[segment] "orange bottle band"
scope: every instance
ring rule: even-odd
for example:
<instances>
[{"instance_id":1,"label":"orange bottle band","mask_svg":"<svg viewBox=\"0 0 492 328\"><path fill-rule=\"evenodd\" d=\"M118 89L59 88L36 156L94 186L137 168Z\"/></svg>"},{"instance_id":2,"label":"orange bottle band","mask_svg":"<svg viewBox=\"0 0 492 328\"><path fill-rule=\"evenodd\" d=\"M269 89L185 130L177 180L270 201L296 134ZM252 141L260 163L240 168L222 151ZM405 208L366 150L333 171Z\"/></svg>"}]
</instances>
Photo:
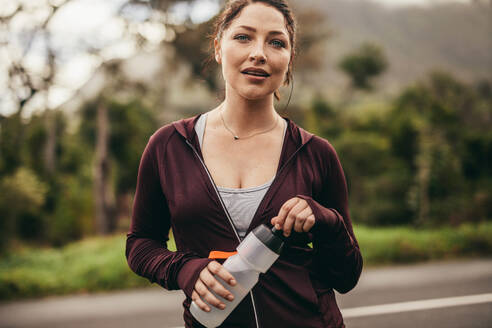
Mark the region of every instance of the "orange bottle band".
<instances>
[{"instance_id":1,"label":"orange bottle band","mask_svg":"<svg viewBox=\"0 0 492 328\"><path fill-rule=\"evenodd\" d=\"M208 258L213 259L227 259L227 258L236 254L237 254L237 251L230 252L218 251L211 251L209 254Z\"/></svg>"}]
</instances>

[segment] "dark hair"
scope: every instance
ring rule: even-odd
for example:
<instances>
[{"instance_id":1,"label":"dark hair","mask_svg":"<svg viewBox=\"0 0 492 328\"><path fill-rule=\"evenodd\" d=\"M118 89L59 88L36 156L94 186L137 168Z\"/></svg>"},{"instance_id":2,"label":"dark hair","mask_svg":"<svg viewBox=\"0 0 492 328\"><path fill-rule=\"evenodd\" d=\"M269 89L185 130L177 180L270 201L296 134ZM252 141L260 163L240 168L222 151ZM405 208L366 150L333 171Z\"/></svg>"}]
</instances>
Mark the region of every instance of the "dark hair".
<instances>
[{"instance_id":1,"label":"dark hair","mask_svg":"<svg viewBox=\"0 0 492 328\"><path fill-rule=\"evenodd\" d=\"M291 46L291 55L288 69L284 83L287 85L292 81L292 67L295 56L296 40L296 23L295 18L286 0L229 0L222 11L217 17L214 24L214 31L211 37L211 49L213 49L213 43L215 38L220 40L224 31L230 26L232 22L246 6L255 3L263 3L276 9L282 13L284 17L286 28L288 32ZM274 94L276 99L280 99L278 90L276 90Z\"/></svg>"}]
</instances>

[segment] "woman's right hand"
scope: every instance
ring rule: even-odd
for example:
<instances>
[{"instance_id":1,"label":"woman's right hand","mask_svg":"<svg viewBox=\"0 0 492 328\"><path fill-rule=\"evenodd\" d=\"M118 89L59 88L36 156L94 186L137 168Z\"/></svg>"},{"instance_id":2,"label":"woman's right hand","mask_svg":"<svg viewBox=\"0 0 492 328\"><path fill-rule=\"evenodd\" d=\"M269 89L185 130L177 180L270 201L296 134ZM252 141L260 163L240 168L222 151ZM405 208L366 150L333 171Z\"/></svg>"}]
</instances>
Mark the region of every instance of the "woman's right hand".
<instances>
[{"instance_id":1,"label":"woman's right hand","mask_svg":"<svg viewBox=\"0 0 492 328\"><path fill-rule=\"evenodd\" d=\"M221 264L216 261L212 261L202 270L192 292L192 299L201 310L208 312L211 310L208 305L209 304L221 309L225 309L225 304L209 291L211 290L221 297L230 301L234 300L234 295L222 285L219 281L215 279L214 274L226 282L231 286L235 286L236 282L234 278ZM204 300L209 303L206 304Z\"/></svg>"}]
</instances>

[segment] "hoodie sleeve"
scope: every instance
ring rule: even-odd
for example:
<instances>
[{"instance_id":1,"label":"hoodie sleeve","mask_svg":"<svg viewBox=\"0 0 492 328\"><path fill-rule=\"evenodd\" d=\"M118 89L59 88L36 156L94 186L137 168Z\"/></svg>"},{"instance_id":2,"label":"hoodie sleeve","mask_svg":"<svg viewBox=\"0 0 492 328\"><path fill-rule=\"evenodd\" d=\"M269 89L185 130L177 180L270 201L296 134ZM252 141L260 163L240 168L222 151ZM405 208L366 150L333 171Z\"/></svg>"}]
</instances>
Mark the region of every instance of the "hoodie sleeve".
<instances>
[{"instance_id":1,"label":"hoodie sleeve","mask_svg":"<svg viewBox=\"0 0 492 328\"><path fill-rule=\"evenodd\" d=\"M126 256L129 267L138 275L146 278L152 283L156 283L168 290L182 289L186 295L190 297L201 270L211 261L189 252L171 251L167 249L167 242L171 223L169 210L166 199L161 187L161 181L156 159L156 139L154 134L150 139L141 158L138 173L136 191L133 206L131 223L126 242Z\"/></svg>"},{"instance_id":2,"label":"hoodie sleeve","mask_svg":"<svg viewBox=\"0 0 492 328\"><path fill-rule=\"evenodd\" d=\"M335 150L327 141L323 139L322 162L325 169L322 174L323 178L323 190L315 200L311 196L297 195L297 197L305 199L312 210L316 220L311 232L313 236L313 245L316 265L325 279L340 293L346 293L355 287L361 274L363 262L358 243L353 231L348 209L348 199L347 186L343 170Z\"/></svg>"}]
</instances>

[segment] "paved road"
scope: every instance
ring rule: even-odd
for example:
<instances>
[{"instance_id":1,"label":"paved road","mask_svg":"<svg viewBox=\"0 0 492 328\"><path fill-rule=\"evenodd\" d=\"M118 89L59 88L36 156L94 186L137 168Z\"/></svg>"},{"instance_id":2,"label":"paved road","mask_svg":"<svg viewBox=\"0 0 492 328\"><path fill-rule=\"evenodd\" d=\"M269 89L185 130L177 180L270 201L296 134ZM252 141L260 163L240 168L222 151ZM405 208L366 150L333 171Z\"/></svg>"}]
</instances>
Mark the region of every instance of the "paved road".
<instances>
[{"instance_id":1,"label":"paved road","mask_svg":"<svg viewBox=\"0 0 492 328\"><path fill-rule=\"evenodd\" d=\"M357 287L348 294L337 296L347 327L403 327L492 327L492 259L445 262L382 268L365 270ZM183 327L181 303L185 296L180 292L169 292L157 286L147 289L103 294L48 298L41 300L26 301L0 304L0 328L12 327L37 328L116 328Z\"/></svg>"}]
</instances>

